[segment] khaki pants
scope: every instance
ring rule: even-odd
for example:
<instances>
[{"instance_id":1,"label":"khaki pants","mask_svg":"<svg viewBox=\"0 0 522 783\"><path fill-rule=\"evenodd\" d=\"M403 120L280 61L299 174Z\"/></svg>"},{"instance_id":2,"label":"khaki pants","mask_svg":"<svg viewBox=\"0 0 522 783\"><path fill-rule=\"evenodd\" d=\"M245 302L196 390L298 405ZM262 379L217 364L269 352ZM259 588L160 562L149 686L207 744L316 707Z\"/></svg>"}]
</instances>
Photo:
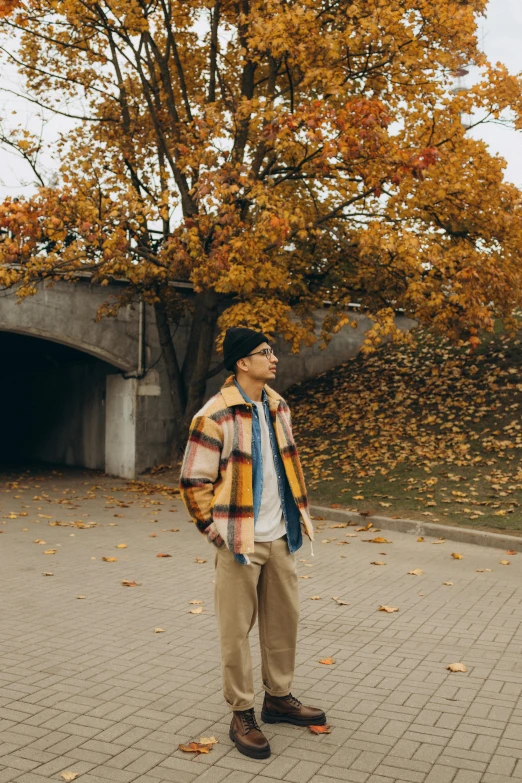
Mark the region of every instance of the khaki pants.
<instances>
[{"instance_id":1,"label":"khaki pants","mask_svg":"<svg viewBox=\"0 0 522 783\"><path fill-rule=\"evenodd\" d=\"M286 536L275 541L266 543L255 542L255 552L250 557L251 565L243 565L236 562L231 552L224 547L216 551L215 609L220 633L224 697L231 710L247 710L254 706L254 688L251 655L248 637L259 614L259 631L262 662L262 678L264 690L274 696L284 696L290 692L294 672L299 606L295 556L289 552Z\"/></svg>"}]
</instances>

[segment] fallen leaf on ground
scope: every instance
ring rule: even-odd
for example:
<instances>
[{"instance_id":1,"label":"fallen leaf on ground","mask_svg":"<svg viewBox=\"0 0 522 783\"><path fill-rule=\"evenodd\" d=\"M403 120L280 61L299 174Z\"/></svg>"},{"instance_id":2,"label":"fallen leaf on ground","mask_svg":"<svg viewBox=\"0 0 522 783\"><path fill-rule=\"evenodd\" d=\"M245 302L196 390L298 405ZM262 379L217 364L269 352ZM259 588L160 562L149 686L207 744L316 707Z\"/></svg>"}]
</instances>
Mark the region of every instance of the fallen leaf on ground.
<instances>
[{"instance_id":1,"label":"fallen leaf on ground","mask_svg":"<svg viewBox=\"0 0 522 783\"><path fill-rule=\"evenodd\" d=\"M442 544L446 543L445 540L439 540L432 542L432 544Z\"/></svg>"},{"instance_id":2,"label":"fallen leaf on ground","mask_svg":"<svg viewBox=\"0 0 522 783\"><path fill-rule=\"evenodd\" d=\"M319 663L326 665L331 665L335 663L336 661L336 659L330 658L319 659Z\"/></svg>"},{"instance_id":3,"label":"fallen leaf on ground","mask_svg":"<svg viewBox=\"0 0 522 783\"><path fill-rule=\"evenodd\" d=\"M55 549L52 549L48 550L44 550L43 554L47 555L51 554L55 554L57 550Z\"/></svg>"},{"instance_id":4,"label":"fallen leaf on ground","mask_svg":"<svg viewBox=\"0 0 522 783\"><path fill-rule=\"evenodd\" d=\"M508 550L507 549L506 554L511 555L516 555L517 553L517 551L513 550Z\"/></svg>"},{"instance_id":5,"label":"fallen leaf on ground","mask_svg":"<svg viewBox=\"0 0 522 783\"><path fill-rule=\"evenodd\" d=\"M117 560L117 558L113 557L102 557L102 561L109 562L116 562Z\"/></svg>"},{"instance_id":6,"label":"fallen leaf on ground","mask_svg":"<svg viewBox=\"0 0 522 783\"><path fill-rule=\"evenodd\" d=\"M301 579L308 579L312 578L308 575L302 575L298 577Z\"/></svg>"},{"instance_id":7,"label":"fallen leaf on ground","mask_svg":"<svg viewBox=\"0 0 522 783\"><path fill-rule=\"evenodd\" d=\"M321 600L321 596L313 596L309 599L312 600Z\"/></svg>"},{"instance_id":8,"label":"fallen leaf on ground","mask_svg":"<svg viewBox=\"0 0 522 783\"><path fill-rule=\"evenodd\" d=\"M189 601L189 604L196 605L200 605L204 602L203 601L194 599L194 600Z\"/></svg>"},{"instance_id":9,"label":"fallen leaf on ground","mask_svg":"<svg viewBox=\"0 0 522 783\"><path fill-rule=\"evenodd\" d=\"M118 548L122 548L120 549L127 548L127 544L119 544L115 547Z\"/></svg>"},{"instance_id":10,"label":"fallen leaf on ground","mask_svg":"<svg viewBox=\"0 0 522 783\"><path fill-rule=\"evenodd\" d=\"M476 572L492 572L492 569L488 568L484 568L486 569L477 569Z\"/></svg>"},{"instance_id":11,"label":"fallen leaf on ground","mask_svg":"<svg viewBox=\"0 0 522 783\"><path fill-rule=\"evenodd\" d=\"M465 664L458 662L460 663L456 663L450 664L445 668L453 672L467 672L467 668Z\"/></svg>"},{"instance_id":12,"label":"fallen leaf on ground","mask_svg":"<svg viewBox=\"0 0 522 783\"><path fill-rule=\"evenodd\" d=\"M213 736L209 737L202 737L200 738L200 742L201 744L210 745L217 744L218 740Z\"/></svg>"},{"instance_id":13,"label":"fallen leaf on ground","mask_svg":"<svg viewBox=\"0 0 522 783\"><path fill-rule=\"evenodd\" d=\"M77 599L84 599L87 597L83 595L79 595L78 594Z\"/></svg>"},{"instance_id":14,"label":"fallen leaf on ground","mask_svg":"<svg viewBox=\"0 0 522 783\"><path fill-rule=\"evenodd\" d=\"M336 524L332 525L331 524L330 529L337 529L346 528L348 525L348 523L338 523Z\"/></svg>"},{"instance_id":15,"label":"fallen leaf on ground","mask_svg":"<svg viewBox=\"0 0 522 783\"><path fill-rule=\"evenodd\" d=\"M171 554L161 553L159 554L157 554L156 557L161 558L168 558L173 556Z\"/></svg>"},{"instance_id":16,"label":"fallen leaf on ground","mask_svg":"<svg viewBox=\"0 0 522 783\"><path fill-rule=\"evenodd\" d=\"M195 561L196 563L201 564L208 562L206 560L206 559L201 558L197 557L196 556Z\"/></svg>"},{"instance_id":17,"label":"fallen leaf on ground","mask_svg":"<svg viewBox=\"0 0 522 783\"><path fill-rule=\"evenodd\" d=\"M447 581L442 583L444 584L442 585L451 586L454 584L452 581Z\"/></svg>"},{"instance_id":18,"label":"fallen leaf on ground","mask_svg":"<svg viewBox=\"0 0 522 783\"><path fill-rule=\"evenodd\" d=\"M409 570L408 574L418 576L423 574L424 572L420 569L414 569L410 571Z\"/></svg>"},{"instance_id":19,"label":"fallen leaf on ground","mask_svg":"<svg viewBox=\"0 0 522 783\"><path fill-rule=\"evenodd\" d=\"M212 744L206 744L194 742L191 742L185 745L181 743L178 747L180 751L187 752L192 752L198 755L203 753L205 754L209 753L213 746Z\"/></svg>"},{"instance_id":20,"label":"fallen leaf on ground","mask_svg":"<svg viewBox=\"0 0 522 783\"><path fill-rule=\"evenodd\" d=\"M398 612L399 608L387 606L383 605L379 607L379 611L383 611L389 613Z\"/></svg>"},{"instance_id":21,"label":"fallen leaf on ground","mask_svg":"<svg viewBox=\"0 0 522 783\"><path fill-rule=\"evenodd\" d=\"M342 600L337 597L332 597L332 601L333 599L337 604L342 605L349 605L348 603Z\"/></svg>"},{"instance_id":22,"label":"fallen leaf on ground","mask_svg":"<svg viewBox=\"0 0 522 783\"><path fill-rule=\"evenodd\" d=\"M34 539L34 543L40 544L42 545L46 543L45 541L40 539L36 539L35 541Z\"/></svg>"},{"instance_id":23,"label":"fallen leaf on ground","mask_svg":"<svg viewBox=\"0 0 522 783\"><path fill-rule=\"evenodd\" d=\"M69 771L65 771L65 772L60 773L60 777L65 781L68 783L75 780L79 775L79 773L77 773Z\"/></svg>"},{"instance_id":24,"label":"fallen leaf on ground","mask_svg":"<svg viewBox=\"0 0 522 783\"><path fill-rule=\"evenodd\" d=\"M189 610L189 613L197 615L197 614L201 614L203 611L203 607L199 606L201 607L199 607Z\"/></svg>"},{"instance_id":25,"label":"fallen leaf on ground","mask_svg":"<svg viewBox=\"0 0 522 783\"><path fill-rule=\"evenodd\" d=\"M417 542L423 542L425 540L424 537L420 536L422 537L418 537L417 540Z\"/></svg>"},{"instance_id":26,"label":"fallen leaf on ground","mask_svg":"<svg viewBox=\"0 0 522 783\"><path fill-rule=\"evenodd\" d=\"M463 557L461 554L457 553L453 553L452 552L451 557L458 560L463 559Z\"/></svg>"},{"instance_id":27,"label":"fallen leaf on ground","mask_svg":"<svg viewBox=\"0 0 522 783\"><path fill-rule=\"evenodd\" d=\"M373 539L365 540L365 541L373 543L380 543L378 544L387 543L392 543L392 542L382 537L377 537Z\"/></svg>"},{"instance_id":28,"label":"fallen leaf on ground","mask_svg":"<svg viewBox=\"0 0 522 783\"><path fill-rule=\"evenodd\" d=\"M42 575L47 576L54 576L54 573L50 572L43 572Z\"/></svg>"},{"instance_id":29,"label":"fallen leaf on ground","mask_svg":"<svg viewBox=\"0 0 522 783\"><path fill-rule=\"evenodd\" d=\"M371 564L374 565L379 566L383 566L387 564L383 561L372 561Z\"/></svg>"},{"instance_id":30,"label":"fallen leaf on ground","mask_svg":"<svg viewBox=\"0 0 522 783\"><path fill-rule=\"evenodd\" d=\"M499 561L500 564L506 566L506 565L510 565L510 561L506 560L503 560Z\"/></svg>"},{"instance_id":31,"label":"fallen leaf on ground","mask_svg":"<svg viewBox=\"0 0 522 783\"><path fill-rule=\"evenodd\" d=\"M123 579L121 584L124 586L130 587L137 586L141 586L141 583L137 583L136 581L124 580Z\"/></svg>"},{"instance_id":32,"label":"fallen leaf on ground","mask_svg":"<svg viewBox=\"0 0 522 783\"><path fill-rule=\"evenodd\" d=\"M330 734L331 732L331 726L327 724L326 724L318 726L310 725L309 724L308 728L310 732L317 735L320 734Z\"/></svg>"},{"instance_id":33,"label":"fallen leaf on ground","mask_svg":"<svg viewBox=\"0 0 522 783\"><path fill-rule=\"evenodd\" d=\"M163 629L159 627L155 628L154 631L156 633L160 633L164 632L164 629Z\"/></svg>"}]
</instances>

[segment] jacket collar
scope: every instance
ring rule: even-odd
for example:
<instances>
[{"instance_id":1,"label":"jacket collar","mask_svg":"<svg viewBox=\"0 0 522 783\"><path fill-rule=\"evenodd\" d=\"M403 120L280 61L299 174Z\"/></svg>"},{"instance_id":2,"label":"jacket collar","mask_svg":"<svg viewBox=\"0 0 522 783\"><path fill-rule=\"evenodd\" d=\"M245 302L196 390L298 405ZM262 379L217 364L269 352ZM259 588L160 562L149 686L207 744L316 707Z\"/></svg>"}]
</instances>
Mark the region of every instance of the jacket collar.
<instances>
[{"instance_id":1,"label":"jacket collar","mask_svg":"<svg viewBox=\"0 0 522 783\"><path fill-rule=\"evenodd\" d=\"M245 405L245 400L242 395L236 384L234 375L229 376L220 390L227 407L231 407L235 405ZM267 385L265 385L263 390L267 393L269 408L277 410L279 403L283 398L274 390Z\"/></svg>"}]
</instances>

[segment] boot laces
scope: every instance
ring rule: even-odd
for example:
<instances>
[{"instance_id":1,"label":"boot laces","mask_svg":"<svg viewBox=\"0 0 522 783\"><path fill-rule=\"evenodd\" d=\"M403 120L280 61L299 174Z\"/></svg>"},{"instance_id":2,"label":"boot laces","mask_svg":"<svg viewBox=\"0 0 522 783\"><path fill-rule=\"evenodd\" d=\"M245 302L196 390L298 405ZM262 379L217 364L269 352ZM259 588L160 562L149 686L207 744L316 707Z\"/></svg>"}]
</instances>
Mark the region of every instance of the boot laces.
<instances>
[{"instance_id":1,"label":"boot laces","mask_svg":"<svg viewBox=\"0 0 522 783\"><path fill-rule=\"evenodd\" d=\"M295 697L290 693L285 697L284 697L286 701L288 701L292 706L297 707L301 707L302 703Z\"/></svg>"},{"instance_id":2,"label":"boot laces","mask_svg":"<svg viewBox=\"0 0 522 783\"><path fill-rule=\"evenodd\" d=\"M260 730L255 715L253 707L251 710L241 711L241 719L243 723L246 733L252 730Z\"/></svg>"}]
</instances>

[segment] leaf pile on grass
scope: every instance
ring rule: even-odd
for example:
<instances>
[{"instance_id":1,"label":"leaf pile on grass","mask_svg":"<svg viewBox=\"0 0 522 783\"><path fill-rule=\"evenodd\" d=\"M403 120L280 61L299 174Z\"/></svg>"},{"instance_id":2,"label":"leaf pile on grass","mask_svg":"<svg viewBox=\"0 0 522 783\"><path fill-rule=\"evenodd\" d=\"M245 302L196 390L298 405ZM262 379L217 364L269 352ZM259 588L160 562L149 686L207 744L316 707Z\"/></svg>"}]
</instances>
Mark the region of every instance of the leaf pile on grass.
<instances>
[{"instance_id":1,"label":"leaf pile on grass","mask_svg":"<svg viewBox=\"0 0 522 783\"><path fill-rule=\"evenodd\" d=\"M507 528L506 515L522 520L520 505L522 498L522 423L520 415L522 400L522 355L520 334L510 339L505 333L489 339L475 352L451 345L448 341L417 330L417 345L388 345L368 356L359 355L354 359L290 390L287 396L293 412L294 429L312 499L318 502L342 501L343 506L359 510L371 504L372 513L389 514L413 508L431 518L454 513L475 525Z\"/></svg>"}]
</instances>

